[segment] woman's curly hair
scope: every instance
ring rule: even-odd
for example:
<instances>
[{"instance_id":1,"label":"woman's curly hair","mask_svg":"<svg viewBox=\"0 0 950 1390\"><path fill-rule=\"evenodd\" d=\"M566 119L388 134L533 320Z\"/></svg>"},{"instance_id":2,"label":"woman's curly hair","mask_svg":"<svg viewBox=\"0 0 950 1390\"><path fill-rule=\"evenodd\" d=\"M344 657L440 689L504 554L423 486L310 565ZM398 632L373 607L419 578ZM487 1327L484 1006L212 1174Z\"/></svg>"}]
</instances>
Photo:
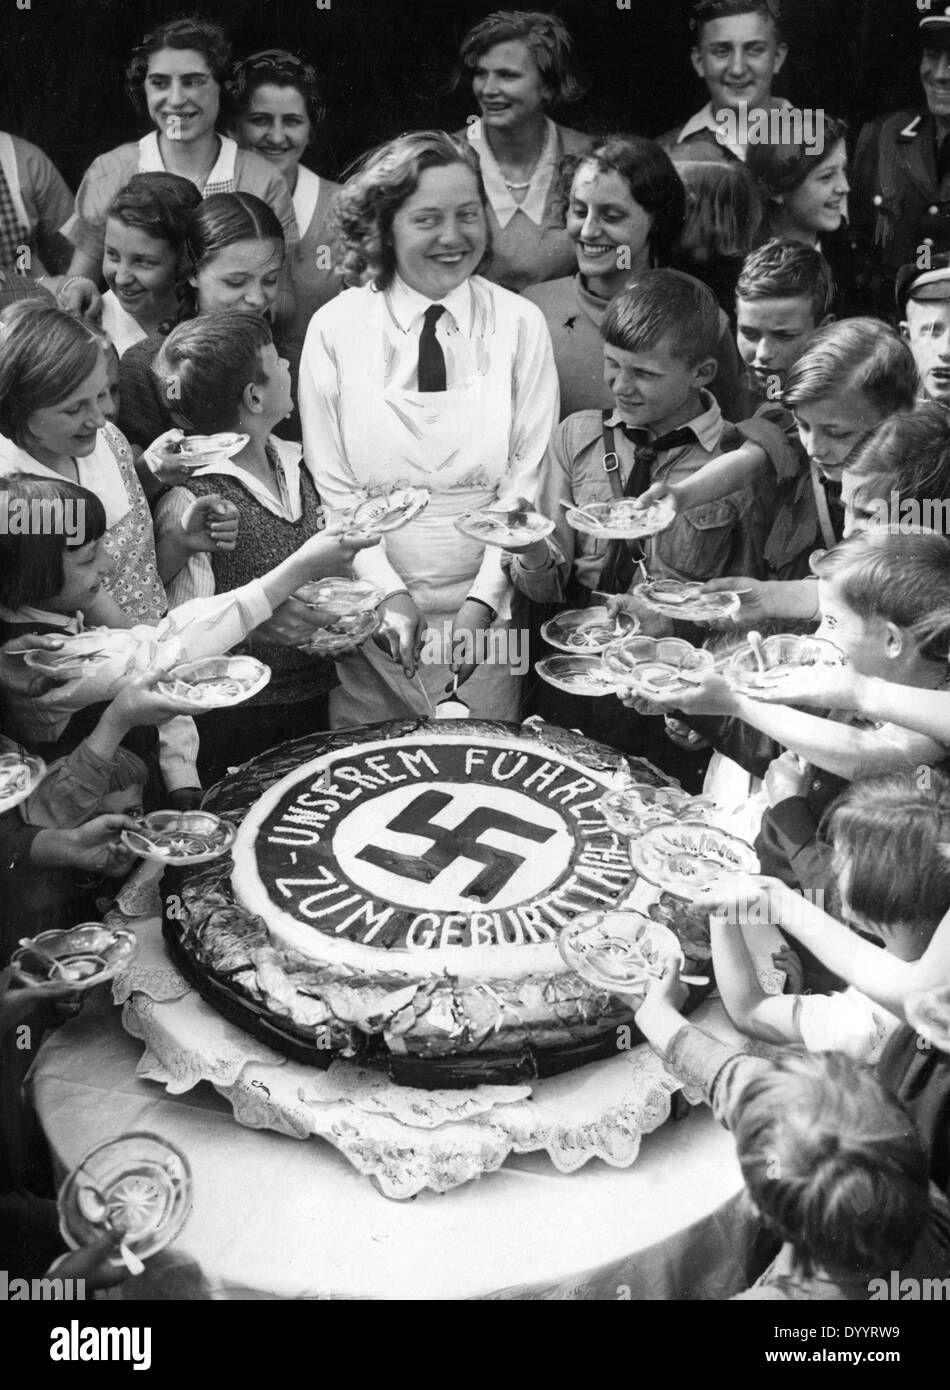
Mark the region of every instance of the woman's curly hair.
<instances>
[{"instance_id":1,"label":"woman's curly hair","mask_svg":"<svg viewBox=\"0 0 950 1390\"><path fill-rule=\"evenodd\" d=\"M336 196L332 215L335 232L344 251L338 272L349 286L371 281L381 291L391 284L397 268L391 228L397 211L417 189L422 175L427 169L462 164L474 174L483 208L487 202L477 156L468 143L442 131L432 130L405 133L369 152L348 174L344 186ZM490 253L490 243L478 269L486 264Z\"/></svg>"},{"instance_id":2,"label":"woman's curly hair","mask_svg":"<svg viewBox=\"0 0 950 1390\"><path fill-rule=\"evenodd\" d=\"M564 227L575 177L581 165L591 165L599 173L617 173L626 183L633 198L654 219L649 235L651 262L656 268L668 265L682 233L686 214L686 195L683 183L666 151L655 141L635 135L613 134L600 139L585 153L565 155L558 167L553 206L556 224Z\"/></svg>"},{"instance_id":3,"label":"woman's curly hair","mask_svg":"<svg viewBox=\"0 0 950 1390\"><path fill-rule=\"evenodd\" d=\"M271 84L281 87L293 87L303 98L309 118L314 125L325 117L325 107L320 84L315 68L302 57L281 49L269 49L253 53L235 64L232 75L226 85L237 112L247 112L258 86Z\"/></svg>"},{"instance_id":4,"label":"woman's curly hair","mask_svg":"<svg viewBox=\"0 0 950 1390\"><path fill-rule=\"evenodd\" d=\"M125 76L126 92L139 115L147 115L144 87L150 57L167 48L199 52L205 58L213 78L221 90L223 106L232 64L232 48L224 29L219 25L195 15L166 22L148 33L138 47L134 49Z\"/></svg>"},{"instance_id":5,"label":"woman's curly hair","mask_svg":"<svg viewBox=\"0 0 950 1390\"><path fill-rule=\"evenodd\" d=\"M523 42L532 54L542 79L552 93L550 105L575 102L583 96L586 89L577 74L573 59L573 42L570 32L561 20L548 13L516 10L494 12L478 22L467 31L460 45L459 63L452 75L450 87L454 90L470 77L481 56L496 45L508 42Z\"/></svg>"}]
</instances>

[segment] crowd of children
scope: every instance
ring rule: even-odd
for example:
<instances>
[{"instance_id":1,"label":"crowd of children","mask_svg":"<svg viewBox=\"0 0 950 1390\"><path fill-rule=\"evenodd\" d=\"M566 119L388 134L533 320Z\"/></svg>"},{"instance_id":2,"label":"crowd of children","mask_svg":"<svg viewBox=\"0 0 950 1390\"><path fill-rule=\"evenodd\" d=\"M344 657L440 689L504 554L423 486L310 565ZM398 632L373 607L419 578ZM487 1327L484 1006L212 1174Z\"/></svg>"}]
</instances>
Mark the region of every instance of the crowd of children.
<instances>
[{"instance_id":1,"label":"crowd of children","mask_svg":"<svg viewBox=\"0 0 950 1390\"><path fill-rule=\"evenodd\" d=\"M144 809L193 807L227 770L279 742L329 727L331 689L352 700L367 655L343 669L301 650L317 621L293 594L315 576L365 574L382 582L372 698L398 717L414 680L431 706L417 666L428 613L449 614L456 641L470 628L520 623L533 643L547 613L600 601L635 614L645 634L682 636L723 653L748 629L817 634L843 652L844 664L809 667L753 697L737 692L716 663L683 692L650 702L558 697L536 682L507 686L505 701L634 752L743 813L762 869L707 900L716 981L726 1013L756 1049L728 1047L684 1020L675 968L651 987L636 1016L643 1035L731 1128L750 1195L777 1247L747 1299L865 1299L891 1270L943 1279L950 1268L950 1050L939 1030L922 1035L919 1020L945 1016L950 952L950 255L928 255L899 272L889 321L875 315L846 242L847 129L828 117L824 155L766 149L744 162L675 161L657 142L618 134L565 154L545 207L563 206L562 259L521 297L493 282L486 224L490 153L436 131L401 137L369 156L338 193L332 231L343 293L321 279L315 315L301 325L284 250L294 248L289 194L264 196L280 173L218 137L235 177L201 181L191 167L168 171L165 133L106 200L92 237L90 169L71 223L78 274L50 294L0 286L0 508L76 520L75 527L0 528L0 730L4 748L43 757L48 773L27 799L0 816L4 963L20 935L97 916L132 864L120 838ZM13 1141L1 1155L8 1268L41 1273L56 1250L42 1165L24 1135L13 1059L3 1088ZM154 687L176 662L238 650L263 659L272 681L247 704L193 719L193 706ZM382 490L425 482L433 494L427 521L383 541L339 524L343 505ZM555 523L550 535L498 554L462 540L451 527L459 506L532 507ZM663 619L631 591L643 579L689 580L742 599L737 617L703 627ZM600 541L569 526L567 508L617 500L673 505L673 523L642 542ZM805 979L777 997L764 991L737 923L758 913L792 937ZM25 660L89 630L125 634L121 658L64 681ZM181 20L140 51L143 78L168 55L221 53L216 26ZM770 2L698 4L698 53L705 27L752 20L777 40ZM278 53L263 86L240 86L250 143L289 67ZM225 432L238 438L228 458L184 468L182 437ZM524 15L501 13L497 40L545 73ZM1 975L0 1025L10 1028L26 1007L14 975ZM296 153L288 166L296 211L318 197ZM702 112L666 146L698 157ZM274 339L277 325L295 322L307 342ZM313 94L286 77L304 116Z\"/></svg>"}]
</instances>

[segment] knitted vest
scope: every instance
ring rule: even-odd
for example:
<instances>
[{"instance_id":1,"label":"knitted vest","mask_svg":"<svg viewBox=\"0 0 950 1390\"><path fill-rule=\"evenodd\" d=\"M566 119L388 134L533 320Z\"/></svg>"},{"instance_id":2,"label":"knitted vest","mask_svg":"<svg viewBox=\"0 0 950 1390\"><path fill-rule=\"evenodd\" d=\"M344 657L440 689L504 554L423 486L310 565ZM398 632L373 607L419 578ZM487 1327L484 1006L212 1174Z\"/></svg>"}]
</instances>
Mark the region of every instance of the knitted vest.
<instances>
[{"instance_id":1,"label":"knitted vest","mask_svg":"<svg viewBox=\"0 0 950 1390\"><path fill-rule=\"evenodd\" d=\"M188 488L196 497L218 494L238 508L240 527L235 551L210 553L217 593L231 591L265 574L291 555L308 538L320 529L319 497L308 472L301 468L302 515L297 522L290 522L265 509L239 481L227 475L209 475L189 479ZM252 632L237 650L254 656L272 668L271 682L252 701L260 705L293 704L317 696L337 684L333 664L294 649L261 641Z\"/></svg>"}]
</instances>

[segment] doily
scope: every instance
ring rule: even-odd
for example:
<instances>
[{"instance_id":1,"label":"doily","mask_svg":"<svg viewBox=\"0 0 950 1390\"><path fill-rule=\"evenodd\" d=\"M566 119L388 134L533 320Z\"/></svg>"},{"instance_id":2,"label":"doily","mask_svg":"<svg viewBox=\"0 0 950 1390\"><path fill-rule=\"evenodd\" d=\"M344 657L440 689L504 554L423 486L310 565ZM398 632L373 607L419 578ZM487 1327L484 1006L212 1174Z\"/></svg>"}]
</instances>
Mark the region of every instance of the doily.
<instances>
[{"instance_id":1,"label":"doily","mask_svg":"<svg viewBox=\"0 0 950 1390\"><path fill-rule=\"evenodd\" d=\"M667 1120L678 1083L646 1045L634 1046L603 1062L527 1085L476 1087L466 1091L433 1091L397 1086L381 1074L337 1060L325 1072L290 1061L224 1020L192 991L178 992L180 978L169 966L156 922L140 926L140 956L115 990L126 1030L146 1045L136 1073L178 1094L208 1080L230 1104L239 1123L303 1139L316 1135L331 1143L388 1198L406 1199L425 1189L443 1193L497 1169L511 1153L546 1151L557 1170L571 1173L596 1157L615 1167L627 1167L637 1159L642 1138Z\"/></svg>"}]
</instances>

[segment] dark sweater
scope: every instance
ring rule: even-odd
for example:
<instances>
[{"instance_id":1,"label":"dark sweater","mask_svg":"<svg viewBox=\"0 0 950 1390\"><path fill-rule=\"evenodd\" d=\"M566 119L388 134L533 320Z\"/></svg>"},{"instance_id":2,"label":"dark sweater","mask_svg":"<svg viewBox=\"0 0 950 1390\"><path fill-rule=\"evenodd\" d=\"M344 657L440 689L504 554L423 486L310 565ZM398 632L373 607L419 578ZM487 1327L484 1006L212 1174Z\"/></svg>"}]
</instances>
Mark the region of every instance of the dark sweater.
<instances>
[{"instance_id":1,"label":"dark sweater","mask_svg":"<svg viewBox=\"0 0 950 1390\"><path fill-rule=\"evenodd\" d=\"M294 553L306 539L317 532L321 525L319 496L307 469L301 469L302 514L297 522L289 522L264 508L239 480L229 475L208 474L189 480L189 489L196 497L218 494L237 507L240 518L239 539L232 552L212 552L210 556L217 592L231 591L268 572ZM295 704L325 692L337 684L333 663L297 650L260 640L252 632L238 650L254 656L272 668L271 682L249 703L264 706Z\"/></svg>"}]
</instances>

